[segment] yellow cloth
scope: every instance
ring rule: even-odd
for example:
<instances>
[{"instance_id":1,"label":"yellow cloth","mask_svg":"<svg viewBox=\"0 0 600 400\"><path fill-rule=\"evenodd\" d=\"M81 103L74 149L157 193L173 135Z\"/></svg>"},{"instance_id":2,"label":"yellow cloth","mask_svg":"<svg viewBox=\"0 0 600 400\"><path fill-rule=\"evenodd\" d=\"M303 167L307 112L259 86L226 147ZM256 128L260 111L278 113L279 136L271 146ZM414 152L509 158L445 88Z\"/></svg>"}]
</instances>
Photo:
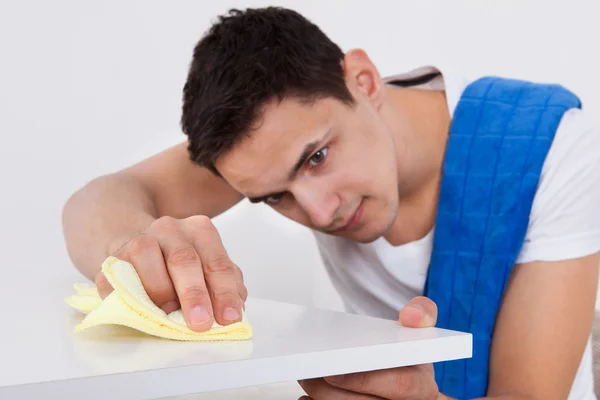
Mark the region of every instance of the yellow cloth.
<instances>
[{"instance_id":1,"label":"yellow cloth","mask_svg":"<svg viewBox=\"0 0 600 400\"><path fill-rule=\"evenodd\" d=\"M168 314L154 304L147 294L137 273L131 264L113 257L108 257L102 265L102 272L114 290L103 301L94 285L74 284L76 294L64 299L72 307L87 315L80 324L75 327L75 332L80 332L89 328L100 325L114 324L126 326L162 338L189 341L209 341L246 340L252 338L252 328L243 312L242 321L229 325L221 326L215 322L209 330L204 332L193 331L187 327L182 311L178 310Z\"/></svg>"}]
</instances>

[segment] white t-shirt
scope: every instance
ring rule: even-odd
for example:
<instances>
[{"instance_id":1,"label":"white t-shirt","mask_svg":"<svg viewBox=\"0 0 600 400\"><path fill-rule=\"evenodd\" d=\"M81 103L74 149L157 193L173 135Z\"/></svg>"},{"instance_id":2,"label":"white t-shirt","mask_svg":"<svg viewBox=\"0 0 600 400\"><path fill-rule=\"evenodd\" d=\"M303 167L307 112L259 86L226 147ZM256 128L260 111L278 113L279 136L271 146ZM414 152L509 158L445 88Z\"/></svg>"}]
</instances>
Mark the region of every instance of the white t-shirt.
<instances>
[{"instance_id":1,"label":"white t-shirt","mask_svg":"<svg viewBox=\"0 0 600 400\"><path fill-rule=\"evenodd\" d=\"M539 187L535 196L525 241L517 262L546 261L561 260L584 256L600 250L600 130L590 116L581 110L569 110L562 119L551 148L543 166ZM422 239L400 246L393 246L383 237L367 245L342 238L314 232L323 261L334 286L341 296L346 308L350 312L397 320L398 311L413 298L423 293L433 242L433 230ZM587 346L568 400L595 400L590 339ZM451 116L463 91L472 80L451 74L444 70L441 76L419 87L426 89L440 89L445 90ZM410 79L440 70L432 67L423 67L406 73L386 78L386 82Z\"/></svg>"}]
</instances>

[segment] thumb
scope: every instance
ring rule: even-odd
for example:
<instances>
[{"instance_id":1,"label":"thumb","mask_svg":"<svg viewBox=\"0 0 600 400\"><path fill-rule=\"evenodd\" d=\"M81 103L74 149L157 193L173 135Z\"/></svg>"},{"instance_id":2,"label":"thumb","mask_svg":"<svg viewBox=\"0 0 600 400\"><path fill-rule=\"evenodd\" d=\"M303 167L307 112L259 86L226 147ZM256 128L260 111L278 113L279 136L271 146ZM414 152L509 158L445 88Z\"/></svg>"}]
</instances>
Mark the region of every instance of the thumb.
<instances>
[{"instance_id":1,"label":"thumb","mask_svg":"<svg viewBox=\"0 0 600 400\"><path fill-rule=\"evenodd\" d=\"M434 327L437 321L437 305L431 300L423 296L419 296L412 299L399 313L399 320L403 326L417 328Z\"/></svg>"},{"instance_id":2,"label":"thumb","mask_svg":"<svg viewBox=\"0 0 600 400\"><path fill-rule=\"evenodd\" d=\"M102 272L99 272L95 277L95 283L98 293L102 299L106 298L113 290L112 286L110 284Z\"/></svg>"}]
</instances>

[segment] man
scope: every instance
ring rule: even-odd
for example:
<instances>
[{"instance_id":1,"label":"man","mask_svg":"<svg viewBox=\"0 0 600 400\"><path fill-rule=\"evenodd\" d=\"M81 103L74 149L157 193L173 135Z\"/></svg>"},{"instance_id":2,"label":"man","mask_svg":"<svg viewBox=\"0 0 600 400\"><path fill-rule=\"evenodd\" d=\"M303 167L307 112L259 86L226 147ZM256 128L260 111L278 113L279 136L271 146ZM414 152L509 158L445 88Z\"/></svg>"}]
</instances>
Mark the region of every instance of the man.
<instances>
[{"instance_id":1,"label":"man","mask_svg":"<svg viewBox=\"0 0 600 400\"><path fill-rule=\"evenodd\" d=\"M76 268L98 284L103 297L112 290L99 273L99 266L109 254L133 263L153 301L168 313L181 307L191 330L207 330L215 320L223 325L238 321L247 294L240 268L231 262L210 219L247 197L251 202L265 202L284 216L313 229L328 270L349 311L400 320L408 326L440 326L474 332L474 359L435 366L427 365L300 382L312 399L445 399L449 398L526 399L594 399L589 338L596 294L600 244L600 160L597 155L600 136L574 94L561 87L488 77L466 81L429 66L384 79L362 49L344 53L315 26L294 11L274 8L233 11L219 20L196 46L184 90L182 126L189 140L119 172L95 179L71 197L64 209L64 228L68 249Z\"/></svg>"}]
</instances>

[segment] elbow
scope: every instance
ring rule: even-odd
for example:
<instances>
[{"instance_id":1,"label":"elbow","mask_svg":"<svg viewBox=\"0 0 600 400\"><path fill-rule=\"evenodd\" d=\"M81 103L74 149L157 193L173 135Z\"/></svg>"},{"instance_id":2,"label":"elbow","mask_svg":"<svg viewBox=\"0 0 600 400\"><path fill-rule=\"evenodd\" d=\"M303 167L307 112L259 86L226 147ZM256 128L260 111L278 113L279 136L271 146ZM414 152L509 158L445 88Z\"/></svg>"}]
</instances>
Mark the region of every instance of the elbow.
<instances>
[{"instance_id":1,"label":"elbow","mask_svg":"<svg viewBox=\"0 0 600 400\"><path fill-rule=\"evenodd\" d=\"M68 229L73 223L73 222L78 220L80 216L80 210L86 199L96 186L106 179L106 176L102 176L94 179L72 193L65 201L62 208L61 219L63 231L66 235Z\"/></svg>"},{"instance_id":2,"label":"elbow","mask_svg":"<svg viewBox=\"0 0 600 400\"><path fill-rule=\"evenodd\" d=\"M85 272L79 267L83 264L82 259L83 255L81 250L86 248L85 244L86 236L82 231L86 229L87 222L94 206L94 194L102 184L106 177L105 176L94 179L78 189L69 196L64 203L61 212L61 225L64 243L66 251L70 260L81 273Z\"/></svg>"}]
</instances>

